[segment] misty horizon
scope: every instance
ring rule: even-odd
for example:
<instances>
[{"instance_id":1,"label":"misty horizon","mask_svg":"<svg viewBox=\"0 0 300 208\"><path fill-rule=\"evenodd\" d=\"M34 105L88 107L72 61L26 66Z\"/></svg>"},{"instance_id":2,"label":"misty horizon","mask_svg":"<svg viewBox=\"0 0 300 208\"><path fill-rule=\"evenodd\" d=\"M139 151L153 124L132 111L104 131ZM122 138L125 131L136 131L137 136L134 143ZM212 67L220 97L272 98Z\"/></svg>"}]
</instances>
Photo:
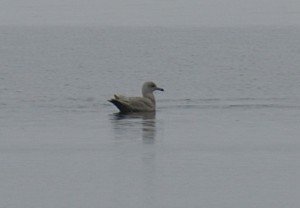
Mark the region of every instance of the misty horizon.
<instances>
[{"instance_id":1,"label":"misty horizon","mask_svg":"<svg viewBox=\"0 0 300 208\"><path fill-rule=\"evenodd\" d=\"M228 26L275 25L284 26L299 25L300 13L300 1L286 0L288 1L276 0L251 0L245 0L241 1L235 0L225 0L227 1L215 0L211 1L207 0L200 1L196 0L192 0L185 2L177 0L173 1L166 0L156 1L147 1L129 0L125 1L119 0L103 0L99 1L95 0L80 1L62 0L46 1L31 0L27 1L13 0L1 0L0 17L0 25L83 25L116 26Z\"/></svg>"}]
</instances>

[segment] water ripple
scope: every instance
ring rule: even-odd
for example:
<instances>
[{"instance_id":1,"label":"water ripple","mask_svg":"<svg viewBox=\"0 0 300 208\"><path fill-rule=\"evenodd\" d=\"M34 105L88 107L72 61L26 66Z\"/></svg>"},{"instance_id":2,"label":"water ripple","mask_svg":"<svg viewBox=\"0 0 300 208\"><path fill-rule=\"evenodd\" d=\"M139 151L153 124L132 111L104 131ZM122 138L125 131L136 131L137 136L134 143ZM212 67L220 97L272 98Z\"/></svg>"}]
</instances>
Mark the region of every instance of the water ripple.
<instances>
[{"instance_id":1,"label":"water ripple","mask_svg":"<svg viewBox=\"0 0 300 208\"><path fill-rule=\"evenodd\" d=\"M210 98L206 99L170 99L160 100L160 109L172 108L175 109L300 109L300 103L299 99L275 98L230 98L225 99L217 98Z\"/></svg>"}]
</instances>

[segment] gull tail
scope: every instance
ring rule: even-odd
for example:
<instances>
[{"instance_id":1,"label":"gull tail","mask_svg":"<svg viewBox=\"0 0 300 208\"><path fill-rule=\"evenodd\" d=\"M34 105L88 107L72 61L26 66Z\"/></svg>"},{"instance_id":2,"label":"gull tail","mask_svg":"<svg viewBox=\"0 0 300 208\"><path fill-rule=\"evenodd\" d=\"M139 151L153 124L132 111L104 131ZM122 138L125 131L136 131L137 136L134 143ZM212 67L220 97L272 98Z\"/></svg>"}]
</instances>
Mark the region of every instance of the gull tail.
<instances>
[{"instance_id":1,"label":"gull tail","mask_svg":"<svg viewBox=\"0 0 300 208\"><path fill-rule=\"evenodd\" d=\"M115 96L115 98L108 100L108 101L112 103L118 108L121 113L127 113L132 112L132 108L126 103L121 101L123 100L118 99L118 96Z\"/></svg>"}]
</instances>

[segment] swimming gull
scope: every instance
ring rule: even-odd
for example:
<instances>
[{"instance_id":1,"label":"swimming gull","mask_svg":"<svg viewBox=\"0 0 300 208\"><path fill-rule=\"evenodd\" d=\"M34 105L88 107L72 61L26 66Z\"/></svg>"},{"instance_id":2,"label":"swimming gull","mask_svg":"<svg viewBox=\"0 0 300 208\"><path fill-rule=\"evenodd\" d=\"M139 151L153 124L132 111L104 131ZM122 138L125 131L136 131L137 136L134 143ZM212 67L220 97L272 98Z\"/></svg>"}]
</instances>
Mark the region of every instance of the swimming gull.
<instances>
[{"instance_id":1,"label":"swimming gull","mask_svg":"<svg viewBox=\"0 0 300 208\"><path fill-rule=\"evenodd\" d=\"M156 107L155 96L154 98L153 92L157 90L162 91L164 91L164 89L157 87L157 85L153 82L151 81L143 83L142 92L143 97L128 97L121 95L114 95L114 98L107 100L112 103L119 109L121 113L140 112L146 112L155 111Z\"/></svg>"}]
</instances>

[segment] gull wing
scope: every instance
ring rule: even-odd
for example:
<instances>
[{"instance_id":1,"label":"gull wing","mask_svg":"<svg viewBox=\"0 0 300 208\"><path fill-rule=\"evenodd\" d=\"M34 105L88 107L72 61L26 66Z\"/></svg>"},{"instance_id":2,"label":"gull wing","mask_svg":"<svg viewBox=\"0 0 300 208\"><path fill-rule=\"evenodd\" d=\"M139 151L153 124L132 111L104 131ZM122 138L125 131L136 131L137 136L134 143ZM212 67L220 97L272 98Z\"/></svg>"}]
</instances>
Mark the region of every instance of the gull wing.
<instances>
[{"instance_id":1,"label":"gull wing","mask_svg":"<svg viewBox=\"0 0 300 208\"><path fill-rule=\"evenodd\" d=\"M114 98L108 101L114 104L122 113L135 112L141 112L154 111L155 109L155 105L149 98L139 97L127 97L120 95L114 95Z\"/></svg>"}]
</instances>

